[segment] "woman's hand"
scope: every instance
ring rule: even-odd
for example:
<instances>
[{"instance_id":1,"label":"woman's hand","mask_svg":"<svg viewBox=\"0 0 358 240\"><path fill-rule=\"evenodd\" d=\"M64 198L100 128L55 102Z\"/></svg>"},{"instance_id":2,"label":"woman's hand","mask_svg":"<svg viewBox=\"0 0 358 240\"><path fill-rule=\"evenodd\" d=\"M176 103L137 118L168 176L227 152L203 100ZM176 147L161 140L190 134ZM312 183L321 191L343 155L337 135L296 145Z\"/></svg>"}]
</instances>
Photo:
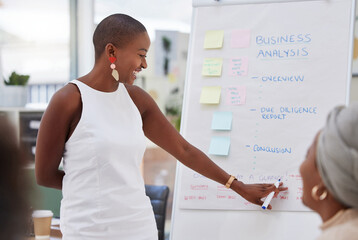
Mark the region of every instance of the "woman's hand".
<instances>
[{"instance_id":1,"label":"woman's hand","mask_svg":"<svg viewBox=\"0 0 358 240\"><path fill-rule=\"evenodd\" d=\"M243 197L243 198L252 203L261 206L263 203L262 197L263 198L270 194L273 190L275 193L274 197L276 197L281 191L285 191L289 188L283 187L283 185L282 181L277 189L274 184L246 184L240 181L235 180L231 185L231 189ZM272 209L272 205L268 205L267 209Z\"/></svg>"}]
</instances>

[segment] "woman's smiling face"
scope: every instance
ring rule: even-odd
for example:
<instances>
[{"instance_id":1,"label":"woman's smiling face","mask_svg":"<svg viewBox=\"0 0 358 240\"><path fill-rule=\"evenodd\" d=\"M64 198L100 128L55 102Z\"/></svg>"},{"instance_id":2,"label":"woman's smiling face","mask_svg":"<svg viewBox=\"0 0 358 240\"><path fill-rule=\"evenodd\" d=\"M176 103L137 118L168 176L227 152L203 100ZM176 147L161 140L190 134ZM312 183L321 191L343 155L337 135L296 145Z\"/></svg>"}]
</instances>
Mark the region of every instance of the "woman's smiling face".
<instances>
[{"instance_id":1,"label":"woman's smiling face","mask_svg":"<svg viewBox=\"0 0 358 240\"><path fill-rule=\"evenodd\" d=\"M129 42L124 48L118 49L117 60L116 68L119 74L119 81L125 83L132 85L136 79L136 75L143 69L147 68L146 55L149 49L150 45L150 40L147 32L143 32L138 34L136 38Z\"/></svg>"}]
</instances>

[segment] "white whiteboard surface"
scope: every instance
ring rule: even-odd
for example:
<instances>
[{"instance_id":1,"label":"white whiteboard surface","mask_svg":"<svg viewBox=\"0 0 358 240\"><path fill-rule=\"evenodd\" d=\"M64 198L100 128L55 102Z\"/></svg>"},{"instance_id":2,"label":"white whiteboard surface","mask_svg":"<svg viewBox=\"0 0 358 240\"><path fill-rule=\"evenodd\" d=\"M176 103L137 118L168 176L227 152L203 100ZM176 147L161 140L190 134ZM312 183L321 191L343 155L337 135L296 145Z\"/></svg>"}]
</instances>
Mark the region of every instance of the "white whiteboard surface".
<instances>
[{"instance_id":1,"label":"white whiteboard surface","mask_svg":"<svg viewBox=\"0 0 358 240\"><path fill-rule=\"evenodd\" d=\"M314 239L319 233L320 218L301 204L300 198L302 191L298 167L304 158L308 147L317 131L323 126L327 114L335 105L347 103L351 72L354 7L355 2L351 0L283 1L254 1L252 5L244 1L223 1L223 3L213 1L195 0L194 6L182 121L181 132L186 139L207 154L211 138L215 136L223 136L230 137L231 144L228 156L209 155L212 160L229 173L239 177L244 183L257 182L273 182L280 177L289 188L289 193L271 201L275 211L263 211L257 206L248 203L240 197L233 198L232 192L221 192L222 186L201 176L178 163L172 220L171 239L175 240L186 239L224 239L228 238L243 239L258 239L262 237L270 239ZM218 111L230 111L233 115L231 131L215 131L211 129L212 114ZM216 105L199 104L201 89L206 86L222 86L220 104ZM202 66L205 58L223 58L222 73L220 77L202 77ZM246 90L246 104L234 106L226 105L226 89L232 86L244 86ZM205 32L211 30L224 30L223 48L218 49L204 49ZM230 47L230 38L233 30L250 30L250 47L234 49ZM232 58L248 57L248 73L244 76L230 76L228 67ZM265 110L274 109L274 115L286 113L279 111L286 108L304 108L315 109L313 113L286 114L284 119L264 119ZM276 44L260 44L259 38L268 39L289 35L296 39L300 34L309 38L307 42L296 42ZM280 154L263 151L256 151L254 146L284 149L291 151ZM270 81L276 77L292 77L296 81ZM292 56L282 56L277 52L289 50L296 53ZM272 57L267 57L266 51L271 53L276 52Z\"/></svg>"}]
</instances>

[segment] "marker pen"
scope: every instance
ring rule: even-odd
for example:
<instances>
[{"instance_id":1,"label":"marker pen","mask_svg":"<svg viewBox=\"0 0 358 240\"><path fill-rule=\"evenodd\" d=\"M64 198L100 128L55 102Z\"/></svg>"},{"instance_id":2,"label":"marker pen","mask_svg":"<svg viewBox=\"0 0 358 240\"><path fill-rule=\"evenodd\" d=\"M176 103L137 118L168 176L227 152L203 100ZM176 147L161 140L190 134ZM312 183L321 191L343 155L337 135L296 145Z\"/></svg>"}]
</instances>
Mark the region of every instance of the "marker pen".
<instances>
[{"instance_id":1,"label":"marker pen","mask_svg":"<svg viewBox=\"0 0 358 240\"><path fill-rule=\"evenodd\" d=\"M263 209L265 210L269 204L273 197L275 193L273 190L266 198L262 206L262 210ZM281 179L280 179L274 184L276 188L278 188L280 183Z\"/></svg>"}]
</instances>

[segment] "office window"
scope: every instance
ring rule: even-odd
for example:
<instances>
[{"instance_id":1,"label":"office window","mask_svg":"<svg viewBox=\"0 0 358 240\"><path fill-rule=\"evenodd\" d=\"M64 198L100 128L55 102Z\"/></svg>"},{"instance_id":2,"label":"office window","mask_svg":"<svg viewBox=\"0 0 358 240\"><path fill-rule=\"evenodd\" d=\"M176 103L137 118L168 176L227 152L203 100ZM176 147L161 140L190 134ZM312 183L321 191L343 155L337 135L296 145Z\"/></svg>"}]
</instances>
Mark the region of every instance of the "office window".
<instances>
[{"instance_id":1,"label":"office window","mask_svg":"<svg viewBox=\"0 0 358 240\"><path fill-rule=\"evenodd\" d=\"M144 0L129 1L127 0L95 0L95 7L94 12L95 20L95 24L97 24L104 18L115 13L121 13L129 15L142 22L146 28L151 39L154 40L155 35L155 30L173 30L183 32L190 32L190 28L192 11L192 0L150 0L152 1Z\"/></svg>"},{"instance_id":2,"label":"office window","mask_svg":"<svg viewBox=\"0 0 358 240\"><path fill-rule=\"evenodd\" d=\"M70 46L69 42L70 24L69 1L59 0L33 0L29 1L19 0L0 0L0 72L3 78L8 79L9 75L14 71L19 74L30 75L29 86L28 102L37 102L46 103L57 89L61 87L69 80L70 72Z\"/></svg>"}]
</instances>

